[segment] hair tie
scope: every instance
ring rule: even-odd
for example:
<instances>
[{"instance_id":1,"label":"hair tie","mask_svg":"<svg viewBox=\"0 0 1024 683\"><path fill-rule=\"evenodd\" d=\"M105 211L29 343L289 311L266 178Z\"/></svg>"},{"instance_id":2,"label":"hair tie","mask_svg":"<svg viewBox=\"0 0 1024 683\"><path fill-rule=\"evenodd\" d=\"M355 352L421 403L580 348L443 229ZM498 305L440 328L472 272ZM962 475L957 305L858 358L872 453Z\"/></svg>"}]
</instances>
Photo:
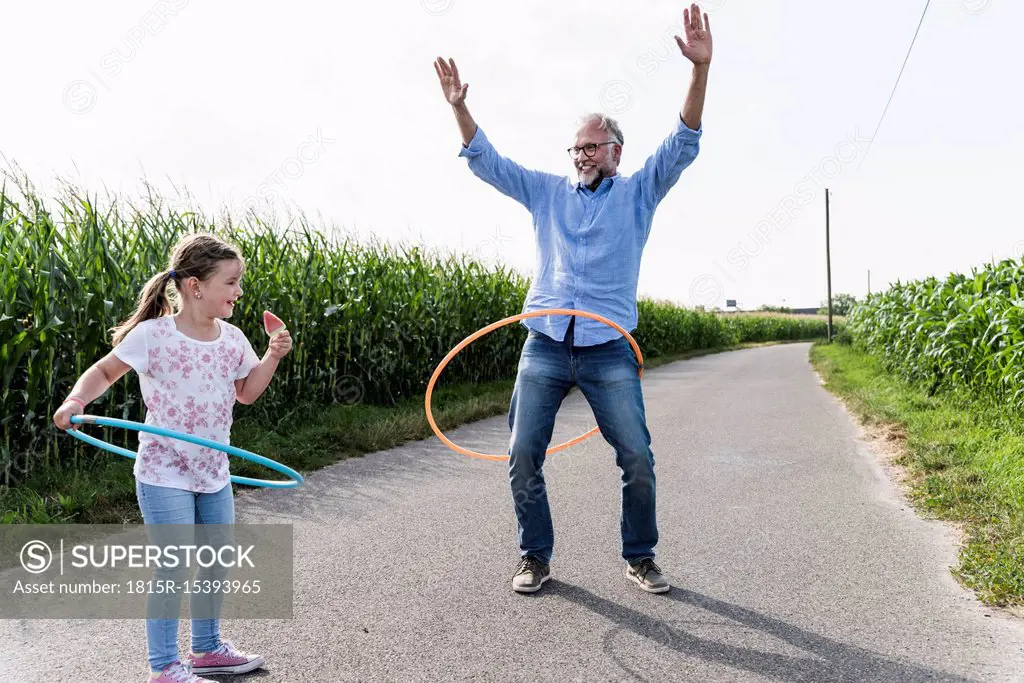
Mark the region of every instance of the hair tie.
<instances>
[{"instance_id":1,"label":"hair tie","mask_svg":"<svg viewBox=\"0 0 1024 683\"><path fill-rule=\"evenodd\" d=\"M168 271L168 277L173 280L176 276L176 270L172 269Z\"/></svg>"}]
</instances>

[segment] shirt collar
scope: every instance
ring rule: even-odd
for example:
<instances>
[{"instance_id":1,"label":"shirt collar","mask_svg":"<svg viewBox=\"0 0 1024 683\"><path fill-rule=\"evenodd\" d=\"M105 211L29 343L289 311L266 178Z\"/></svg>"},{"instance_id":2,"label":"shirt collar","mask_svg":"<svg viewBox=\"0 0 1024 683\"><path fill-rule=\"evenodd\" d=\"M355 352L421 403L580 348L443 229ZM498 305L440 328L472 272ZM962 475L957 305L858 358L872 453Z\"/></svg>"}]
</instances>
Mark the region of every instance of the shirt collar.
<instances>
[{"instance_id":1,"label":"shirt collar","mask_svg":"<svg viewBox=\"0 0 1024 683\"><path fill-rule=\"evenodd\" d=\"M617 172L615 175L603 178L597 189L594 192L595 194L605 188L609 188L613 183L621 177L621 174ZM585 188L579 180L575 181L569 180L568 190L571 192L575 192Z\"/></svg>"}]
</instances>

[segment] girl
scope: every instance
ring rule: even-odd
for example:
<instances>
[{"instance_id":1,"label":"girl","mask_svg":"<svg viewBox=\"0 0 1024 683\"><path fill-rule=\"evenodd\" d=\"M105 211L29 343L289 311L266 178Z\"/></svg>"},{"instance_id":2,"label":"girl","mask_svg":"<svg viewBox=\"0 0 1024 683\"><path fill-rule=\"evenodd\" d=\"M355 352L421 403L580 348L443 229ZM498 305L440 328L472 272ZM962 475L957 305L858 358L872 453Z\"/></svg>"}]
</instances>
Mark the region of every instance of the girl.
<instances>
[{"instance_id":1,"label":"girl","mask_svg":"<svg viewBox=\"0 0 1024 683\"><path fill-rule=\"evenodd\" d=\"M153 277L145 286L135 313L113 331L113 351L85 372L54 416L55 425L64 430L71 428L70 417L80 413L129 370L137 371L147 412L146 423L228 443L234 402L251 404L264 393L281 359L291 350L292 342L287 331L273 337L261 361L241 331L226 321L242 293L243 258L236 248L213 236L200 234L186 236L174 247L168 270ZM140 432L138 455L134 467L139 505L146 524L234 524L234 509L227 454L173 439ZM190 657L183 663L178 655L178 619L148 619L147 626L150 681L185 683L208 681L194 674L243 673L263 666L263 656L242 653L220 638L219 619L192 619Z\"/></svg>"}]
</instances>

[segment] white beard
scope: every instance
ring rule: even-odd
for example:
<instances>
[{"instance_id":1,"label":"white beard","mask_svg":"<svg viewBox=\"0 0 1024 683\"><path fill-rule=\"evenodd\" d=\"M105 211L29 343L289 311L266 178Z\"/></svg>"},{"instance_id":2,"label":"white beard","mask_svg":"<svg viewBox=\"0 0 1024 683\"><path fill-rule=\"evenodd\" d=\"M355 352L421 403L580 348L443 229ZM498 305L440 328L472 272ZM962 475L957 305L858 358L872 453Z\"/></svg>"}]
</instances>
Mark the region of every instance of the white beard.
<instances>
[{"instance_id":1,"label":"white beard","mask_svg":"<svg viewBox=\"0 0 1024 683\"><path fill-rule=\"evenodd\" d=\"M602 171L601 171L600 167L596 166L591 167L589 171L583 172L578 172L578 176L579 180L583 185L588 186L594 182L600 175Z\"/></svg>"}]
</instances>

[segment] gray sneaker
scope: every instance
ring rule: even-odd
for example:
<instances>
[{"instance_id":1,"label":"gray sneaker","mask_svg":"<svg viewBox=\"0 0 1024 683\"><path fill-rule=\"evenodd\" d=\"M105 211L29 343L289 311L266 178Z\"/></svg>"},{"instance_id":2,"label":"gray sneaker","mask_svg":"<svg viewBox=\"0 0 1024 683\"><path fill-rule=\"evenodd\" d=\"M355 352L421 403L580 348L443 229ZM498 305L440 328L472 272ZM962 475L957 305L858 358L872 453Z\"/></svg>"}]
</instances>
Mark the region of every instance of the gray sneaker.
<instances>
[{"instance_id":1,"label":"gray sneaker","mask_svg":"<svg viewBox=\"0 0 1024 683\"><path fill-rule=\"evenodd\" d=\"M532 593L540 590L542 584L550 578L550 565L542 562L535 556L529 555L522 558L512 579L512 587L514 591L521 593Z\"/></svg>"},{"instance_id":2,"label":"gray sneaker","mask_svg":"<svg viewBox=\"0 0 1024 683\"><path fill-rule=\"evenodd\" d=\"M670 585L663 575L660 568L655 563L653 558L644 558L633 564L627 564L626 571L626 578L638 584L641 589L650 593L663 593L670 590Z\"/></svg>"}]
</instances>

